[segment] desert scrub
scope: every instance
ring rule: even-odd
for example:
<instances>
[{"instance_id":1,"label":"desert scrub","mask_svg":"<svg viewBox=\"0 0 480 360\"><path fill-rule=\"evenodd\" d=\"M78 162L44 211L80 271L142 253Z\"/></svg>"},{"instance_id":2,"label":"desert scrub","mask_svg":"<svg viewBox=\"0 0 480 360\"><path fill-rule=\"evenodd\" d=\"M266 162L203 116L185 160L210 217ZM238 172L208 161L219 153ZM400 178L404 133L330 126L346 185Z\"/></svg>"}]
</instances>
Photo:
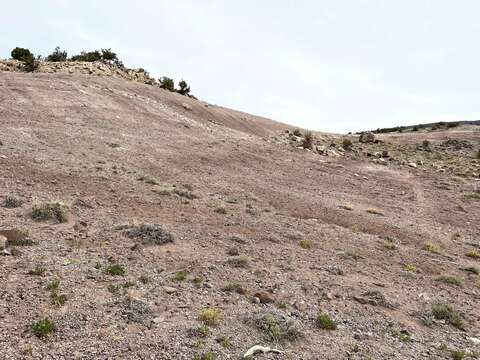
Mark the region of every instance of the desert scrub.
<instances>
[{"instance_id":1,"label":"desert scrub","mask_svg":"<svg viewBox=\"0 0 480 360\"><path fill-rule=\"evenodd\" d=\"M266 340L276 343L286 341L296 341L301 335L298 326L294 321L285 315L277 312L270 312L262 315L254 315L253 322L263 333Z\"/></svg>"},{"instance_id":2,"label":"desert scrub","mask_svg":"<svg viewBox=\"0 0 480 360\"><path fill-rule=\"evenodd\" d=\"M23 200L20 199L13 196L6 196L4 200L3 206L6 208L17 208L22 206L23 204Z\"/></svg>"},{"instance_id":3,"label":"desert scrub","mask_svg":"<svg viewBox=\"0 0 480 360\"><path fill-rule=\"evenodd\" d=\"M432 253L439 254L440 252L440 248L436 245L430 242L429 242L424 245L424 250L425 250Z\"/></svg>"},{"instance_id":4,"label":"desert scrub","mask_svg":"<svg viewBox=\"0 0 480 360\"><path fill-rule=\"evenodd\" d=\"M431 305L430 313L433 317L438 320L445 320L450 324L462 330L466 327L465 326L464 321L462 317L451 304L443 302L436 302Z\"/></svg>"},{"instance_id":5,"label":"desert scrub","mask_svg":"<svg viewBox=\"0 0 480 360\"><path fill-rule=\"evenodd\" d=\"M437 281L442 282L446 284L458 286L461 286L462 284L462 279L454 276L444 275L443 275L439 277L438 276Z\"/></svg>"},{"instance_id":6,"label":"desert scrub","mask_svg":"<svg viewBox=\"0 0 480 360\"><path fill-rule=\"evenodd\" d=\"M39 221L54 220L59 223L63 223L68 221L68 207L62 203L56 202L52 202L50 203L39 204L33 206L31 216L33 220Z\"/></svg>"},{"instance_id":7,"label":"desert scrub","mask_svg":"<svg viewBox=\"0 0 480 360\"><path fill-rule=\"evenodd\" d=\"M46 270L47 269L40 265L36 265L34 269L31 270L27 273L30 275L38 276L42 276L46 271Z\"/></svg>"},{"instance_id":8,"label":"desert scrub","mask_svg":"<svg viewBox=\"0 0 480 360\"><path fill-rule=\"evenodd\" d=\"M473 249L468 252L467 252L466 256L471 257L469 258L479 259L480 257L480 252L476 251L478 250Z\"/></svg>"},{"instance_id":9,"label":"desert scrub","mask_svg":"<svg viewBox=\"0 0 480 360\"><path fill-rule=\"evenodd\" d=\"M321 329L328 330L336 330L337 326L336 322L327 314L326 313L322 313L317 316L317 317L315 322L317 327Z\"/></svg>"},{"instance_id":10,"label":"desert scrub","mask_svg":"<svg viewBox=\"0 0 480 360\"><path fill-rule=\"evenodd\" d=\"M48 318L44 318L37 321L32 324L32 329L35 335L40 338L45 337L52 333L56 330L56 327L54 321L53 321Z\"/></svg>"},{"instance_id":11,"label":"desert scrub","mask_svg":"<svg viewBox=\"0 0 480 360\"><path fill-rule=\"evenodd\" d=\"M227 213L227 209L226 211L225 207L219 207L215 209L214 212L218 214L223 214L223 215Z\"/></svg>"},{"instance_id":12,"label":"desert scrub","mask_svg":"<svg viewBox=\"0 0 480 360\"><path fill-rule=\"evenodd\" d=\"M227 263L234 267L241 268L245 268L249 267L249 260L247 256L232 256L227 259Z\"/></svg>"},{"instance_id":13,"label":"desert scrub","mask_svg":"<svg viewBox=\"0 0 480 360\"><path fill-rule=\"evenodd\" d=\"M105 271L108 274L114 276L123 276L126 272L125 268L121 265L116 263L113 263L108 266Z\"/></svg>"},{"instance_id":14,"label":"desert scrub","mask_svg":"<svg viewBox=\"0 0 480 360\"><path fill-rule=\"evenodd\" d=\"M175 273L171 280L175 282L182 282L186 280L188 275L188 272L183 270Z\"/></svg>"},{"instance_id":15,"label":"desert scrub","mask_svg":"<svg viewBox=\"0 0 480 360\"><path fill-rule=\"evenodd\" d=\"M307 249L307 250L312 248L313 246L313 242L312 240L304 239L302 240L301 240L299 244L302 249Z\"/></svg>"},{"instance_id":16,"label":"desert scrub","mask_svg":"<svg viewBox=\"0 0 480 360\"><path fill-rule=\"evenodd\" d=\"M221 289L225 292L231 293L234 292L240 294L245 294L246 292L246 291L241 284L237 283L230 283L226 285Z\"/></svg>"},{"instance_id":17,"label":"desert scrub","mask_svg":"<svg viewBox=\"0 0 480 360\"><path fill-rule=\"evenodd\" d=\"M417 272L417 268L416 265L412 264L405 264L404 266L404 270L408 272L413 272L413 273Z\"/></svg>"},{"instance_id":18,"label":"desert scrub","mask_svg":"<svg viewBox=\"0 0 480 360\"><path fill-rule=\"evenodd\" d=\"M174 236L161 225L159 224L140 224L142 225L132 227L126 231L126 234L129 238L140 241L144 245L162 245L168 243L174 242Z\"/></svg>"},{"instance_id":19,"label":"desert scrub","mask_svg":"<svg viewBox=\"0 0 480 360\"><path fill-rule=\"evenodd\" d=\"M342 141L342 147L346 150L350 150L352 148L353 144L350 138L344 137Z\"/></svg>"},{"instance_id":20,"label":"desert scrub","mask_svg":"<svg viewBox=\"0 0 480 360\"><path fill-rule=\"evenodd\" d=\"M185 198L189 200L193 200L198 198L199 197L190 190L185 190L176 188L174 191L174 193L180 197L181 197Z\"/></svg>"},{"instance_id":21,"label":"desert scrub","mask_svg":"<svg viewBox=\"0 0 480 360\"><path fill-rule=\"evenodd\" d=\"M383 242L384 249L385 248L389 250L395 250L397 247L395 243L394 243L392 239L388 238L386 238Z\"/></svg>"},{"instance_id":22,"label":"desert scrub","mask_svg":"<svg viewBox=\"0 0 480 360\"><path fill-rule=\"evenodd\" d=\"M209 307L201 310L199 314L199 320L203 322L205 325L212 326L216 326L222 320L223 316L221 310L217 308L213 307Z\"/></svg>"},{"instance_id":23,"label":"desert scrub","mask_svg":"<svg viewBox=\"0 0 480 360\"><path fill-rule=\"evenodd\" d=\"M469 266L471 267L463 268L462 270L467 272L472 273L476 275L480 275L480 268L473 266Z\"/></svg>"},{"instance_id":24,"label":"desert scrub","mask_svg":"<svg viewBox=\"0 0 480 360\"><path fill-rule=\"evenodd\" d=\"M209 352L202 354L196 354L193 359L194 360L216 360L217 358L216 354L215 353L210 351L211 352Z\"/></svg>"},{"instance_id":25,"label":"desert scrub","mask_svg":"<svg viewBox=\"0 0 480 360\"><path fill-rule=\"evenodd\" d=\"M203 324L204 325L200 325L194 328L190 331L193 336L196 336L202 338L206 338L211 335L211 331L209 327L207 325Z\"/></svg>"}]
</instances>

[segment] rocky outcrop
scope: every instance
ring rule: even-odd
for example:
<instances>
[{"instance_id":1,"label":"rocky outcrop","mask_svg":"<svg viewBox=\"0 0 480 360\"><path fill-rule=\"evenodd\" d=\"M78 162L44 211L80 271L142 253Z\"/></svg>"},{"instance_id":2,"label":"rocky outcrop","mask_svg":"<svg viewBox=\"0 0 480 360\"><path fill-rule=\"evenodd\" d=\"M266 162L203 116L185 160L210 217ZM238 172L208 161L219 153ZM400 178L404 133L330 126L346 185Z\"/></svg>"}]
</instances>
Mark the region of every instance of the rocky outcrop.
<instances>
[{"instance_id":1,"label":"rocky outcrop","mask_svg":"<svg viewBox=\"0 0 480 360\"><path fill-rule=\"evenodd\" d=\"M39 61L39 65L35 72L38 73L67 73L71 74L75 73L86 74L90 74L102 76L116 77L138 82L149 84L156 84L156 80L149 76L148 72L142 69L130 69L113 64L99 61L95 62L79 62L75 61L55 62L49 62ZM19 72L23 72L24 70L22 61L12 60L0 60L0 71Z\"/></svg>"},{"instance_id":2,"label":"rocky outcrop","mask_svg":"<svg viewBox=\"0 0 480 360\"><path fill-rule=\"evenodd\" d=\"M371 132L363 132L360 134L359 141L361 143L372 143L375 141L375 137L373 133Z\"/></svg>"}]
</instances>

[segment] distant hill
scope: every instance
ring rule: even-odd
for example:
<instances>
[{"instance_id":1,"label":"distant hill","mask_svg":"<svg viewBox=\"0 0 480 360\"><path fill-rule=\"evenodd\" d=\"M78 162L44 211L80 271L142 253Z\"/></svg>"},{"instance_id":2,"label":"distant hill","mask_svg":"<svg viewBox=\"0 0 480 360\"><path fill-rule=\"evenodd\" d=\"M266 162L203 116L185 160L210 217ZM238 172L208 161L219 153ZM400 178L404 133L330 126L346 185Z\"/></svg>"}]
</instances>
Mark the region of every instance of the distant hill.
<instances>
[{"instance_id":1,"label":"distant hill","mask_svg":"<svg viewBox=\"0 0 480 360\"><path fill-rule=\"evenodd\" d=\"M444 122L437 122L420 124L403 126L399 126L387 128L379 128L375 130L371 130L372 132L377 133L405 132L412 131L418 131L423 129L427 129L432 131L444 129L448 129L457 127L461 125L480 125L480 120L460 120L462 121Z\"/></svg>"}]
</instances>

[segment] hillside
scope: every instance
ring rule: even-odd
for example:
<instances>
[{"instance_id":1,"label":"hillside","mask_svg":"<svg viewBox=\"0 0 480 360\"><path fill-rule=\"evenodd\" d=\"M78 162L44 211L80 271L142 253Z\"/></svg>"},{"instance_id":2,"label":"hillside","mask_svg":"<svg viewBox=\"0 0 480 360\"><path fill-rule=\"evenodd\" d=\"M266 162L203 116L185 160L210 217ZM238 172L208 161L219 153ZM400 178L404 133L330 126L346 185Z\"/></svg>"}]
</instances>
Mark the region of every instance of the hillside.
<instances>
[{"instance_id":1,"label":"hillside","mask_svg":"<svg viewBox=\"0 0 480 360\"><path fill-rule=\"evenodd\" d=\"M446 131L382 134L377 142L360 144L356 135L350 150L339 135L316 134L313 152L299 147L304 137L293 135L291 127L274 121L223 108L121 77L57 72L24 73L0 71L0 236L0 283L0 355L4 359L215 359L237 359L254 345L270 346L284 353L259 355L257 359L451 359L453 351L480 352L480 220L480 160L475 157L480 147L480 131L474 126L461 126ZM47 318L56 328L47 335L49 322L36 323Z\"/></svg>"}]
</instances>

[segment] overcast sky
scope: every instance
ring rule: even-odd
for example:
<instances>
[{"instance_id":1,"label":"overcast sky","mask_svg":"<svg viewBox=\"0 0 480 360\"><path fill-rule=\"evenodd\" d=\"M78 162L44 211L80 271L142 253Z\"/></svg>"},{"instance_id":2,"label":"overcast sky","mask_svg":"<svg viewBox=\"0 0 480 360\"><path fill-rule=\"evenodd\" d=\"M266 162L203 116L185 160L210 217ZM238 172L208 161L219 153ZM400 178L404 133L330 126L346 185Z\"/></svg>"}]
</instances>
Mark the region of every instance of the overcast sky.
<instances>
[{"instance_id":1,"label":"overcast sky","mask_svg":"<svg viewBox=\"0 0 480 360\"><path fill-rule=\"evenodd\" d=\"M388 126L445 120L480 119L480 0L294 0L160 0L154 1L94 0L25 0L2 2L0 14L0 57L9 57L11 49L16 46L26 47L38 54L46 55L59 45L71 55L80 51L111 46L128 67L142 67L157 77L167 75L176 79L185 78L191 85L193 94L206 101L320 131L344 132Z\"/></svg>"}]
</instances>

